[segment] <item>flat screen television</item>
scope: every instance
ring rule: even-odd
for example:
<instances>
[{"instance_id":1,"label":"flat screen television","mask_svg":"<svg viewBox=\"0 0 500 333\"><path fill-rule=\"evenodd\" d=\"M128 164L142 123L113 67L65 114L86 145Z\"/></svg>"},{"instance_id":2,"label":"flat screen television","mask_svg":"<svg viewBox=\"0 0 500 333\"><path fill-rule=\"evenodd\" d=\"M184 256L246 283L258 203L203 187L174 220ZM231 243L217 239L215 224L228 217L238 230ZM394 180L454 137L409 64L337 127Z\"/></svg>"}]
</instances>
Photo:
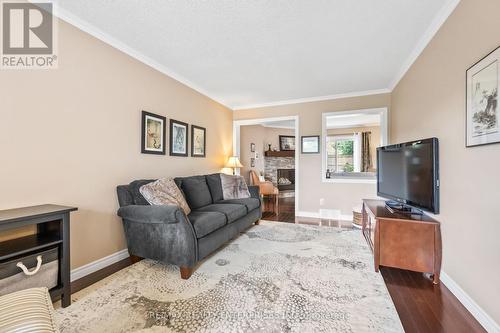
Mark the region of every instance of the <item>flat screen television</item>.
<instances>
[{"instance_id":1,"label":"flat screen television","mask_svg":"<svg viewBox=\"0 0 500 333\"><path fill-rule=\"evenodd\" d=\"M408 210L408 206L438 214L439 212L439 150L437 137L381 147L377 148L377 195L394 201L386 203L388 207L396 207L399 203L401 210Z\"/></svg>"}]
</instances>

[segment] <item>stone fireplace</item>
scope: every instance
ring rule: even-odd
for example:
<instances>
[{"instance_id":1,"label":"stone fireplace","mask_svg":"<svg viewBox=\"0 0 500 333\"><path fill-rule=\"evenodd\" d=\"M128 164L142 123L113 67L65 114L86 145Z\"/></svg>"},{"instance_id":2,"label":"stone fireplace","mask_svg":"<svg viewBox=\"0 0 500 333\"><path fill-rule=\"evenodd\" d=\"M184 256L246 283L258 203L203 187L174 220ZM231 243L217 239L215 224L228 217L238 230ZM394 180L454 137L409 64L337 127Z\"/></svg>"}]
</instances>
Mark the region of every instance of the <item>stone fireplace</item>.
<instances>
[{"instance_id":1,"label":"stone fireplace","mask_svg":"<svg viewBox=\"0 0 500 333\"><path fill-rule=\"evenodd\" d=\"M277 177L278 181L277 184L278 188L280 191L289 190L294 190L295 188L295 169L277 169Z\"/></svg>"},{"instance_id":2,"label":"stone fireplace","mask_svg":"<svg viewBox=\"0 0 500 333\"><path fill-rule=\"evenodd\" d=\"M278 182L279 178L278 172L282 172L281 173L286 176L281 176L282 178L286 178L290 180L292 184L288 184L287 189L294 190L295 186L295 157L272 157L266 156L264 162L264 175L266 179L272 181L274 185L278 187L281 190L285 190L284 185L280 186ZM294 175L290 176L291 172Z\"/></svg>"}]
</instances>

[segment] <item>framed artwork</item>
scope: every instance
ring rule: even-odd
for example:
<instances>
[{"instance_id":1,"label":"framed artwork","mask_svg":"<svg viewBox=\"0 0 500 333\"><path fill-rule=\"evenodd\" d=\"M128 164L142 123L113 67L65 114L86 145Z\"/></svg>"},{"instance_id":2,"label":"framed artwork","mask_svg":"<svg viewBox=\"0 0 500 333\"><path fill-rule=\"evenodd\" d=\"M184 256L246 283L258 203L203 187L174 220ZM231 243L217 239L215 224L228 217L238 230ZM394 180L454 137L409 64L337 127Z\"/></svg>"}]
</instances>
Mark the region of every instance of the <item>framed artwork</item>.
<instances>
[{"instance_id":1,"label":"framed artwork","mask_svg":"<svg viewBox=\"0 0 500 333\"><path fill-rule=\"evenodd\" d=\"M251 158L250 160L251 162L251 166L252 168L255 167L255 158Z\"/></svg>"},{"instance_id":2,"label":"framed artwork","mask_svg":"<svg viewBox=\"0 0 500 333\"><path fill-rule=\"evenodd\" d=\"M500 52L500 46L465 71L466 72L466 147L470 147L495 143L500 142L500 125L499 127L500 115L498 109L498 89L500 78L499 66Z\"/></svg>"},{"instance_id":3,"label":"framed artwork","mask_svg":"<svg viewBox=\"0 0 500 333\"><path fill-rule=\"evenodd\" d=\"M142 110L141 133L141 153L150 154L154 154L165 155L166 151L166 118L162 116L151 113Z\"/></svg>"},{"instance_id":4,"label":"framed artwork","mask_svg":"<svg viewBox=\"0 0 500 333\"><path fill-rule=\"evenodd\" d=\"M194 157L206 157L206 128L200 127L195 125L191 125L191 156Z\"/></svg>"},{"instance_id":5,"label":"framed artwork","mask_svg":"<svg viewBox=\"0 0 500 333\"><path fill-rule=\"evenodd\" d=\"M170 156L181 156L188 157L188 124L186 123L170 119Z\"/></svg>"},{"instance_id":6,"label":"framed artwork","mask_svg":"<svg viewBox=\"0 0 500 333\"><path fill-rule=\"evenodd\" d=\"M320 136L318 135L316 136L302 136L301 139L301 150L302 154L316 154L320 152Z\"/></svg>"},{"instance_id":7,"label":"framed artwork","mask_svg":"<svg viewBox=\"0 0 500 333\"><path fill-rule=\"evenodd\" d=\"M280 150L283 151L291 151L295 150L295 136L286 136L280 135L279 138L279 142Z\"/></svg>"},{"instance_id":8,"label":"framed artwork","mask_svg":"<svg viewBox=\"0 0 500 333\"><path fill-rule=\"evenodd\" d=\"M250 147L251 152L255 152L256 147L255 144L256 143L252 143L251 142Z\"/></svg>"}]
</instances>

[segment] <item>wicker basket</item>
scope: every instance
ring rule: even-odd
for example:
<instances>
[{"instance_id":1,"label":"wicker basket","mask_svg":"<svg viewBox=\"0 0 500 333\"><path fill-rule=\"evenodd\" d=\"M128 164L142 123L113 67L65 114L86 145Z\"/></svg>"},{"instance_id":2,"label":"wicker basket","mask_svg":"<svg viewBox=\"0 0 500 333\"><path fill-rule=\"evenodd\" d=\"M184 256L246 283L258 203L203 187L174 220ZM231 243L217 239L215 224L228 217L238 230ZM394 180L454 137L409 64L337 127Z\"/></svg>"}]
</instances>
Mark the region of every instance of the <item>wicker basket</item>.
<instances>
[{"instance_id":1,"label":"wicker basket","mask_svg":"<svg viewBox=\"0 0 500 333\"><path fill-rule=\"evenodd\" d=\"M353 225L360 228L362 227L362 217L361 208L355 207L353 210Z\"/></svg>"}]
</instances>

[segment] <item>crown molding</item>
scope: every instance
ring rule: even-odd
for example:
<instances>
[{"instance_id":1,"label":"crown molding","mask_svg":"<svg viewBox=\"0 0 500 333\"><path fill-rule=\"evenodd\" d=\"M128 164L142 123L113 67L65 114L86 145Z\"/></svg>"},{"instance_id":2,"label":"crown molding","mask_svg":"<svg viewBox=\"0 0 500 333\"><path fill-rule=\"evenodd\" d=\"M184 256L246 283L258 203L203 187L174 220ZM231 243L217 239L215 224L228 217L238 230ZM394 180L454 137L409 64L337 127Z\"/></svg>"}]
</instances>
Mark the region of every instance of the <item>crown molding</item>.
<instances>
[{"instance_id":1,"label":"crown molding","mask_svg":"<svg viewBox=\"0 0 500 333\"><path fill-rule=\"evenodd\" d=\"M217 98L212 94L204 89L185 78L169 68L161 64L137 50L111 36L87 21L82 19L57 5L57 9L54 11L54 15L84 32L96 38L133 58L150 67L164 74L199 93L212 100L230 109L232 108L222 100Z\"/></svg>"},{"instance_id":2,"label":"crown molding","mask_svg":"<svg viewBox=\"0 0 500 333\"><path fill-rule=\"evenodd\" d=\"M427 29L419 40L417 44L394 78L389 85L389 90L392 92L399 82L424 50L435 35L457 6L461 0L449 0L437 14Z\"/></svg>"},{"instance_id":3,"label":"crown molding","mask_svg":"<svg viewBox=\"0 0 500 333\"><path fill-rule=\"evenodd\" d=\"M261 103L245 105L235 106L234 105L233 110L240 110L256 108L270 107L286 105L295 104L314 102L331 100L347 98L373 95L390 93L391 91L388 89L376 89L378 90L373 90L353 92L340 94L313 97L294 99L284 100L272 102Z\"/></svg>"}]
</instances>

